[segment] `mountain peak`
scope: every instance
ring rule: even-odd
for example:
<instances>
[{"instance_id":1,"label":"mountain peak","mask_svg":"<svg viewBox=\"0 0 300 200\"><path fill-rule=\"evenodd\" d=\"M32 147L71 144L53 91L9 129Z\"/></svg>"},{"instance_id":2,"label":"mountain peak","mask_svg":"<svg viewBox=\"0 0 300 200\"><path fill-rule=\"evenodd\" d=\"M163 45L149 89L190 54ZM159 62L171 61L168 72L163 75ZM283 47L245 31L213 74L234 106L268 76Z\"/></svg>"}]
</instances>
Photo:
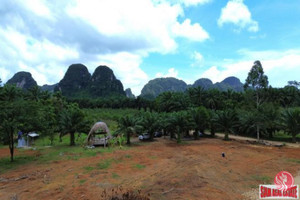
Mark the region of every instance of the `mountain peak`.
<instances>
[{"instance_id":1,"label":"mountain peak","mask_svg":"<svg viewBox=\"0 0 300 200\"><path fill-rule=\"evenodd\" d=\"M90 80L91 76L86 66L82 64L74 64L70 65L62 80L58 83L58 90L62 91L62 94L66 96L74 96L74 94L76 95L86 88L87 88L88 84Z\"/></svg>"},{"instance_id":2,"label":"mountain peak","mask_svg":"<svg viewBox=\"0 0 300 200\"><path fill-rule=\"evenodd\" d=\"M33 78L30 72L21 71L14 74L14 76L12 78L8 80L6 84L15 84L17 88L18 87L24 89L28 89L32 87L37 86L37 84L35 80Z\"/></svg>"},{"instance_id":3,"label":"mountain peak","mask_svg":"<svg viewBox=\"0 0 300 200\"><path fill-rule=\"evenodd\" d=\"M186 91L187 85L184 81L171 77L167 77L169 78L157 78L149 81L143 88L141 92L141 96L148 96L155 97L157 96L161 93L169 91L180 92Z\"/></svg>"}]
</instances>

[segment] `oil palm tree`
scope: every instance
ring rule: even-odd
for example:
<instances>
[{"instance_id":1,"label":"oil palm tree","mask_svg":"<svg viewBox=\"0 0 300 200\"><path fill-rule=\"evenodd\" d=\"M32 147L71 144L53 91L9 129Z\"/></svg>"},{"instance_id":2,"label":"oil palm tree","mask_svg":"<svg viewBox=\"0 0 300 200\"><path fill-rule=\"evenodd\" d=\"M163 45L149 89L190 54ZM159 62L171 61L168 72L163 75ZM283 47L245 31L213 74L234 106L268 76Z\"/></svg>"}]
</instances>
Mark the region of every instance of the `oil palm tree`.
<instances>
[{"instance_id":1,"label":"oil palm tree","mask_svg":"<svg viewBox=\"0 0 300 200\"><path fill-rule=\"evenodd\" d=\"M223 110L225 111L220 111L216 112L215 122L217 126L220 130L224 131L225 134L224 139L225 140L229 140L229 132L233 132L233 129L237 126L238 122L238 119L235 111L233 110Z\"/></svg>"},{"instance_id":2,"label":"oil palm tree","mask_svg":"<svg viewBox=\"0 0 300 200\"><path fill-rule=\"evenodd\" d=\"M84 115L82 111L79 108L77 104L71 104L64 108L60 115L60 118L59 123L62 134L64 135L69 133L70 135L70 146L74 146L75 144L75 132L78 132L85 128L84 119Z\"/></svg>"},{"instance_id":3,"label":"oil palm tree","mask_svg":"<svg viewBox=\"0 0 300 200\"><path fill-rule=\"evenodd\" d=\"M160 127L160 122L158 113L145 112L142 116L141 123L140 123L144 130L148 132L150 136L150 140L151 142L154 138L154 133L159 130L161 126Z\"/></svg>"},{"instance_id":4,"label":"oil palm tree","mask_svg":"<svg viewBox=\"0 0 300 200\"><path fill-rule=\"evenodd\" d=\"M199 135L198 133L199 131L203 133L204 133L204 131L208 126L209 117L209 113L207 111L204 107L200 107L198 108L194 108L190 110L189 114L191 117L191 118L193 125L194 130L195 128L194 139L199 139Z\"/></svg>"},{"instance_id":5,"label":"oil palm tree","mask_svg":"<svg viewBox=\"0 0 300 200\"><path fill-rule=\"evenodd\" d=\"M121 117L118 121L118 128L117 133L120 132L125 132L127 140L127 143L125 143L129 145L131 144L130 139L131 134L135 133L138 126L138 121L136 117L129 115L128 115Z\"/></svg>"},{"instance_id":6,"label":"oil palm tree","mask_svg":"<svg viewBox=\"0 0 300 200\"><path fill-rule=\"evenodd\" d=\"M181 143L182 133L189 128L190 122L188 119L188 116L186 112L184 111L179 111L181 112L172 113L169 118L169 124L174 127L175 130L177 135L177 143Z\"/></svg>"},{"instance_id":7,"label":"oil palm tree","mask_svg":"<svg viewBox=\"0 0 300 200\"><path fill-rule=\"evenodd\" d=\"M293 142L296 142L296 135L300 133L300 108L292 108L285 110L282 115L282 119L284 130L292 135L292 138Z\"/></svg>"}]
</instances>

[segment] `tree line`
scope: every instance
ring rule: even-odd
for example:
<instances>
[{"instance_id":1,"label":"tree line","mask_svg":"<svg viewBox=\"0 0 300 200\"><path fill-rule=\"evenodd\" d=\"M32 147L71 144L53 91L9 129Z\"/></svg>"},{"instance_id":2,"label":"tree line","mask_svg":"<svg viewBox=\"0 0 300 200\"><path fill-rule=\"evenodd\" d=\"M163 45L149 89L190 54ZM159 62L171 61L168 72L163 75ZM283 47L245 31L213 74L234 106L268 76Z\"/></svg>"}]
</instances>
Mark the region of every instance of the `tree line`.
<instances>
[{"instance_id":1,"label":"tree line","mask_svg":"<svg viewBox=\"0 0 300 200\"><path fill-rule=\"evenodd\" d=\"M90 124L87 120L83 112L77 104L68 102L66 100L59 92L51 94L46 91L41 91L39 87L33 87L26 91L18 88L13 85L6 84L6 85L0 88L0 141L4 144L8 144L11 156L11 161L13 161L14 151L14 142L18 131L21 131L25 133L35 131L42 134L42 136L48 137L52 145L56 133L60 133L60 137L70 133L70 146L75 144L74 136L75 132L88 132Z\"/></svg>"},{"instance_id":2,"label":"tree line","mask_svg":"<svg viewBox=\"0 0 300 200\"><path fill-rule=\"evenodd\" d=\"M154 131L163 130L173 138L175 133L179 143L183 134L187 136L190 130L195 130L194 135L196 140L198 136L198 131L204 132L208 130L213 137L216 131L221 131L225 133L224 139L228 140L230 133L255 137L259 140L261 137L266 138L273 138L276 131L282 131L292 135L292 141L296 143L296 135L300 133L300 97L299 82L295 81L290 81L288 86L281 88L272 88L268 83L268 78L264 73L263 68L260 61L255 61L249 73L244 86L245 92L235 92L231 90L225 91L220 91L216 89L205 90L201 87L194 88L190 88L185 92L166 92L161 94L153 100L144 102L144 109L150 111L144 116L126 116L120 121L124 130L127 132L127 139L134 131L139 132L133 127L138 127L143 126L150 135L152 140ZM146 127L151 127L148 131ZM127 130L126 127L132 127Z\"/></svg>"},{"instance_id":3,"label":"tree line","mask_svg":"<svg viewBox=\"0 0 300 200\"><path fill-rule=\"evenodd\" d=\"M228 139L228 134L232 133L260 138L272 138L278 130L292 135L294 143L300 131L300 97L299 82L291 81L285 88L273 88L268 85L268 78L264 73L260 62L256 61L250 71L246 80L244 92L220 91L216 89L206 90L200 87L190 88L184 92L166 92L161 94L154 99L116 97L93 99L66 99L60 92L50 93L46 91L41 91L39 87L33 87L26 91L9 84L2 86L0 81L0 142L9 145L12 161L14 150L14 143L18 129L24 132L36 131L49 138L52 144L55 134L62 136L70 134L70 145L75 145L75 132L88 133L90 127L94 122L84 113L82 108L134 108L141 111L136 114L122 116L118 121L119 132L126 134L128 144L130 144L130 135L148 132L152 141L155 132L160 131L181 143L182 137L189 137L189 133L193 130L193 139L199 139L199 132L213 136L218 131L226 133L224 139Z\"/></svg>"}]
</instances>

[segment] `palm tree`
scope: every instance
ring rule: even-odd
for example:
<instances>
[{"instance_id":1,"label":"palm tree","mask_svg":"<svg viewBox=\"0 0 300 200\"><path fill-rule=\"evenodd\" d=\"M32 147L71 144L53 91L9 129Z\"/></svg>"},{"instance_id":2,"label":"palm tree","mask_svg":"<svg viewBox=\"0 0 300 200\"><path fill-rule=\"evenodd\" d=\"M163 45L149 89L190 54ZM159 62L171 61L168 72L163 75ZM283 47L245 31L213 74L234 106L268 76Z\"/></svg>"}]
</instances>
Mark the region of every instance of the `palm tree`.
<instances>
[{"instance_id":1,"label":"palm tree","mask_svg":"<svg viewBox=\"0 0 300 200\"><path fill-rule=\"evenodd\" d=\"M28 96L28 99L33 100L37 102L40 100L42 92L40 88L37 86L33 86L35 87L32 87L28 89L28 94L27 92Z\"/></svg>"},{"instance_id":2,"label":"palm tree","mask_svg":"<svg viewBox=\"0 0 300 200\"><path fill-rule=\"evenodd\" d=\"M260 134L265 131L265 116L260 112L255 109L251 109L247 110L239 110L238 113L239 121L240 123L239 128L239 132L248 135L253 136L253 137L257 136L257 127L259 127L260 131L259 135Z\"/></svg>"},{"instance_id":3,"label":"palm tree","mask_svg":"<svg viewBox=\"0 0 300 200\"><path fill-rule=\"evenodd\" d=\"M176 131L177 135L177 143L181 143L182 132L183 134L184 130L187 130L187 128L189 125L188 117L187 113L185 111L181 111L181 112L172 113L170 116L169 121L170 125L174 127Z\"/></svg>"},{"instance_id":4,"label":"palm tree","mask_svg":"<svg viewBox=\"0 0 300 200\"><path fill-rule=\"evenodd\" d=\"M286 132L290 133L292 136L293 143L294 142L296 142L296 135L300 133L300 108L298 108L290 109L292 108L285 110L282 115L282 118L283 126Z\"/></svg>"},{"instance_id":5,"label":"palm tree","mask_svg":"<svg viewBox=\"0 0 300 200\"><path fill-rule=\"evenodd\" d=\"M190 113L193 125L194 130L195 128L194 138L195 140L200 138L198 133L199 131L203 133L204 133L204 131L208 126L209 117L209 113L207 111L204 107L198 107L200 108L195 108L190 110L189 115Z\"/></svg>"},{"instance_id":6,"label":"palm tree","mask_svg":"<svg viewBox=\"0 0 300 200\"><path fill-rule=\"evenodd\" d=\"M10 101L10 102L15 100L19 97L22 96L21 90L15 86L10 84L6 84L3 88L3 90L0 97L0 100Z\"/></svg>"},{"instance_id":7,"label":"palm tree","mask_svg":"<svg viewBox=\"0 0 300 200\"><path fill-rule=\"evenodd\" d=\"M217 126L221 130L225 132L224 140L229 140L229 135L228 137L229 132L233 132L233 128L235 128L236 127L238 123L238 119L235 111L231 110L223 110L225 111L220 111L216 112L216 115L215 122Z\"/></svg>"},{"instance_id":8,"label":"palm tree","mask_svg":"<svg viewBox=\"0 0 300 200\"><path fill-rule=\"evenodd\" d=\"M268 133L268 137L272 139L275 132L275 131L279 129L279 109L278 107L271 103L264 103L262 107L262 112L264 120L262 120L263 122L264 127L266 128L266 132Z\"/></svg>"},{"instance_id":9,"label":"palm tree","mask_svg":"<svg viewBox=\"0 0 300 200\"><path fill-rule=\"evenodd\" d=\"M153 141L154 137L154 133L160 129L160 125L159 116L157 113L145 112L142 116L141 124L144 130L148 132L150 136L150 141Z\"/></svg>"},{"instance_id":10,"label":"palm tree","mask_svg":"<svg viewBox=\"0 0 300 200\"><path fill-rule=\"evenodd\" d=\"M118 128L117 132L125 132L127 140L127 143L125 143L129 145L131 144L130 139L131 134L135 133L136 131L137 125L138 127L138 122L137 118L134 117L129 115L128 115L121 117L118 121Z\"/></svg>"},{"instance_id":11,"label":"palm tree","mask_svg":"<svg viewBox=\"0 0 300 200\"><path fill-rule=\"evenodd\" d=\"M216 111L212 110L210 110L209 113L209 117L208 121L211 135L213 138L215 135L216 127L215 120L214 120L216 115Z\"/></svg>"},{"instance_id":12,"label":"palm tree","mask_svg":"<svg viewBox=\"0 0 300 200\"><path fill-rule=\"evenodd\" d=\"M206 99L205 100L205 105L206 107L211 109L214 110L218 109L220 106L220 105L222 102L221 92L217 89L213 88L215 89L211 89L207 91Z\"/></svg>"},{"instance_id":13,"label":"palm tree","mask_svg":"<svg viewBox=\"0 0 300 200\"><path fill-rule=\"evenodd\" d=\"M70 104L72 105L68 105L67 108L64 108L60 115L60 120L59 122L61 131L63 135L67 134L68 132L70 135L70 146L74 146L75 144L75 132L78 132L84 129L85 128L84 119L84 115L82 111L79 108L77 104Z\"/></svg>"},{"instance_id":14,"label":"palm tree","mask_svg":"<svg viewBox=\"0 0 300 200\"><path fill-rule=\"evenodd\" d=\"M203 100L204 98L206 93L203 87L199 86L200 87L193 88L189 88L187 91L188 94L193 104L198 106L203 105Z\"/></svg>"}]
</instances>

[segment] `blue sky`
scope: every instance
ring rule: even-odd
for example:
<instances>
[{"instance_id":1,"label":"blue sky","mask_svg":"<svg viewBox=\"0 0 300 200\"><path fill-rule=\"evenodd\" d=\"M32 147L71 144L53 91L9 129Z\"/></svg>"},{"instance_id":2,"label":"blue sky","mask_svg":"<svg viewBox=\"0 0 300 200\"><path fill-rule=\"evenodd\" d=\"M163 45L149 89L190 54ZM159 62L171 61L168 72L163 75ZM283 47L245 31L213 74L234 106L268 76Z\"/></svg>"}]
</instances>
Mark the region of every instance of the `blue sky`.
<instances>
[{"instance_id":1,"label":"blue sky","mask_svg":"<svg viewBox=\"0 0 300 200\"><path fill-rule=\"evenodd\" d=\"M98 65L106 65L113 69L116 75L122 82L125 88L131 88L137 96L140 92L143 86L150 80L157 77L175 77L183 80L191 84L199 78L209 78L214 82L218 82L229 76L235 76L244 81L255 60L260 60L271 85L275 87L285 86L289 80L300 80L300 4L299 0L164 0L84 0L59 1L37 0L14 0L10 1L0 0L0 78L5 82L19 71L30 71L39 85L56 83L60 81L68 67L73 63L81 63L87 66L91 74Z\"/></svg>"}]
</instances>

